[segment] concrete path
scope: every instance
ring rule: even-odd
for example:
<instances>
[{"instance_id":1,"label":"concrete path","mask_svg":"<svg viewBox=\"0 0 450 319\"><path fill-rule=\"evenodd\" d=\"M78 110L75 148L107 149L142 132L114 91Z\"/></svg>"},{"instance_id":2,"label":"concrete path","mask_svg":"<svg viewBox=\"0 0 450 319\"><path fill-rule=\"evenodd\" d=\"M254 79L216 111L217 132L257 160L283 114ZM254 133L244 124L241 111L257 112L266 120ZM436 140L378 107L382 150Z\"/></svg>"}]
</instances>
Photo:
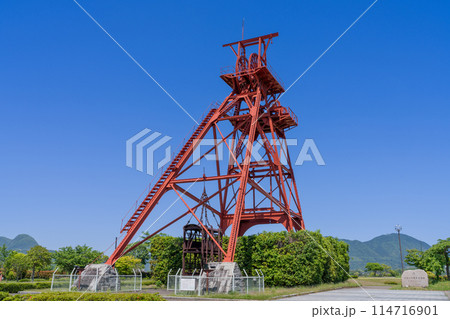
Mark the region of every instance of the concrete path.
<instances>
[{"instance_id":1,"label":"concrete path","mask_svg":"<svg viewBox=\"0 0 450 319\"><path fill-rule=\"evenodd\" d=\"M383 289L370 287L363 289L359 288L347 288L324 292L312 293L312 294L290 297L279 299L285 301L371 301L372 297L376 301L430 301L448 301L449 299L444 291L430 291L408 290L392 290L384 288Z\"/></svg>"}]
</instances>

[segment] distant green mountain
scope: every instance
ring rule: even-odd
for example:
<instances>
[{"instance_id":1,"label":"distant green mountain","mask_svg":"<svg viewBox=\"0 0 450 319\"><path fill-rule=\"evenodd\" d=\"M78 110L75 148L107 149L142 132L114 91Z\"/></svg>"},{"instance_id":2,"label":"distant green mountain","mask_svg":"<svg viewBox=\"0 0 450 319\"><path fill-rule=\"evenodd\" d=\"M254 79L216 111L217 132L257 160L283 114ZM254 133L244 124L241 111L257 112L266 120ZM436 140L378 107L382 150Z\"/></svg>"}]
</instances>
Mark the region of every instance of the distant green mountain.
<instances>
[{"instance_id":1,"label":"distant green mountain","mask_svg":"<svg viewBox=\"0 0 450 319\"><path fill-rule=\"evenodd\" d=\"M12 250L24 252L28 251L31 247L38 245L37 241L32 237L26 234L19 234L21 235L17 235L14 239L10 239L5 237L0 237L0 246L6 245L7 249Z\"/></svg>"},{"instance_id":2,"label":"distant green mountain","mask_svg":"<svg viewBox=\"0 0 450 319\"><path fill-rule=\"evenodd\" d=\"M391 233L393 234L382 235L365 242L363 242L356 240L349 240L343 239L341 240L349 244L350 268L352 270L363 270L365 266L368 262L374 262L388 265L395 269L401 269L401 262L399 252L398 233ZM424 251L431 247L431 246L424 242L407 235L401 233L401 240L403 259L407 254L406 249L416 249ZM405 262L404 264L405 268L409 267Z\"/></svg>"}]
</instances>

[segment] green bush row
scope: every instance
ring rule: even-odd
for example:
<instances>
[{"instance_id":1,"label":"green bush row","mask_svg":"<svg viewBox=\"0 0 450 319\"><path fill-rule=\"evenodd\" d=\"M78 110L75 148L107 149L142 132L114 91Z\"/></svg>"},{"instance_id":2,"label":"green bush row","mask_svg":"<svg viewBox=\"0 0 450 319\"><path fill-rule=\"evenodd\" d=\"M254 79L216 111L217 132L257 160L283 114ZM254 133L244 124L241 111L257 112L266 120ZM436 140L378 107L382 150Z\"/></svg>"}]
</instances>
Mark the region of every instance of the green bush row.
<instances>
[{"instance_id":1,"label":"green bush row","mask_svg":"<svg viewBox=\"0 0 450 319\"><path fill-rule=\"evenodd\" d=\"M149 250L151 258L150 261L153 279L160 284L167 284L167 275L171 269L174 275L178 269L182 267L182 251L183 239L178 237L174 237L163 234L159 234L149 239Z\"/></svg>"},{"instance_id":2,"label":"green bush row","mask_svg":"<svg viewBox=\"0 0 450 319\"><path fill-rule=\"evenodd\" d=\"M344 281L348 279L349 265L348 244L335 238L322 236L319 231L313 232L309 231L285 232L264 232L258 235L244 236L239 238L236 249L235 261L239 264L241 270L246 270L249 274L256 275L255 269L261 269L265 276L265 282L267 286L280 286L289 287L301 285L311 285ZM178 268L181 268L182 252L182 239L161 234L150 239L151 264L153 264L153 277L157 282L166 283L169 270L174 274ZM222 245L226 252L228 242L228 237L224 237Z\"/></svg>"},{"instance_id":3,"label":"green bush row","mask_svg":"<svg viewBox=\"0 0 450 319\"><path fill-rule=\"evenodd\" d=\"M162 301L166 300L158 294L152 294L120 293L90 293L68 292L57 292L53 293L29 294L23 294L8 296L2 298L3 294L0 294L0 300L3 299L3 301L77 301L75 300L84 301Z\"/></svg>"},{"instance_id":4,"label":"green bush row","mask_svg":"<svg viewBox=\"0 0 450 319\"><path fill-rule=\"evenodd\" d=\"M32 289L44 289L49 288L51 287L51 283L47 282L27 283L23 282L11 282L9 283L0 283L0 291L4 292L13 293L18 293L16 292Z\"/></svg>"},{"instance_id":5,"label":"green bush row","mask_svg":"<svg viewBox=\"0 0 450 319\"><path fill-rule=\"evenodd\" d=\"M48 282L50 281L51 283L51 278L50 280L46 279L39 278L35 278L34 281L35 282ZM19 282L32 282L31 279L20 279Z\"/></svg>"},{"instance_id":6,"label":"green bush row","mask_svg":"<svg viewBox=\"0 0 450 319\"><path fill-rule=\"evenodd\" d=\"M53 275L54 271L36 271L35 274L34 280L37 281L51 280ZM16 273L12 270L7 271L3 267L0 271L4 274L4 278L10 280L16 280ZM31 281L32 272L30 271L24 271L23 274L23 278L19 280L24 282L27 281Z\"/></svg>"},{"instance_id":7,"label":"green bush row","mask_svg":"<svg viewBox=\"0 0 450 319\"><path fill-rule=\"evenodd\" d=\"M238 242L235 259L241 268L256 275L255 268L263 271L266 286L278 286L289 287L301 285L314 285L324 283L334 283L344 281L348 279L349 266L348 245L332 237L323 237L320 232L302 231L296 232L266 232L256 235L241 237Z\"/></svg>"},{"instance_id":8,"label":"green bush row","mask_svg":"<svg viewBox=\"0 0 450 319\"><path fill-rule=\"evenodd\" d=\"M5 298L9 297L9 293L5 292L0 292L0 301L4 300Z\"/></svg>"}]
</instances>

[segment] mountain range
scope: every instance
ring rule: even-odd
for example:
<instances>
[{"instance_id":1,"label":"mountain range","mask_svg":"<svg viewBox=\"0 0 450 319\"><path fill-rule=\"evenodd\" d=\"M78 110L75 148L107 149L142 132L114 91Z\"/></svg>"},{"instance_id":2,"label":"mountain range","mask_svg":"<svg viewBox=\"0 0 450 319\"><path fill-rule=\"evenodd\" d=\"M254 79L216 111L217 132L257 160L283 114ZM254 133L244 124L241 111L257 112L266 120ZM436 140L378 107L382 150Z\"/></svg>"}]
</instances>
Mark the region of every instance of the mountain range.
<instances>
[{"instance_id":1,"label":"mountain range","mask_svg":"<svg viewBox=\"0 0 450 319\"><path fill-rule=\"evenodd\" d=\"M368 241L362 242L358 240L354 240L340 239L349 244L350 268L352 270L363 270L365 266L368 262L372 262L384 264L389 266L393 269L401 269L401 262L399 250L398 233L393 233L389 234L383 235L374 238ZM431 247L430 245L413 237L403 234L400 234L403 258L407 255L406 249L416 249L424 251ZM404 268L411 267L405 263L404 263Z\"/></svg>"},{"instance_id":2,"label":"mountain range","mask_svg":"<svg viewBox=\"0 0 450 319\"><path fill-rule=\"evenodd\" d=\"M17 235L14 239L10 239L5 237L0 236L0 246L6 245L7 250L13 250L17 251L24 252L28 251L31 247L38 245L37 241L32 237L30 235L24 234L19 234L21 235Z\"/></svg>"}]
</instances>

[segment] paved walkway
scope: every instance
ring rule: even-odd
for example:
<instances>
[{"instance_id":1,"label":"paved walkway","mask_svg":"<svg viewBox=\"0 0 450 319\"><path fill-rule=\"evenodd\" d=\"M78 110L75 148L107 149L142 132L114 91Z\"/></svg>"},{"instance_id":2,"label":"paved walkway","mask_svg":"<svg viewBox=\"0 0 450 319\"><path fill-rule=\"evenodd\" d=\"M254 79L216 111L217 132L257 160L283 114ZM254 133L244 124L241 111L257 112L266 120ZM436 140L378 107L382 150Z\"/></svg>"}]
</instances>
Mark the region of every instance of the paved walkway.
<instances>
[{"instance_id":1,"label":"paved walkway","mask_svg":"<svg viewBox=\"0 0 450 319\"><path fill-rule=\"evenodd\" d=\"M393 290L382 288L383 289L370 287L364 288L366 292L365 292L360 288L347 288L324 292L312 293L312 294L290 297L284 298L278 300L293 301L371 301L372 297L376 301L448 301L449 299L444 291L431 291L409 290Z\"/></svg>"}]
</instances>

